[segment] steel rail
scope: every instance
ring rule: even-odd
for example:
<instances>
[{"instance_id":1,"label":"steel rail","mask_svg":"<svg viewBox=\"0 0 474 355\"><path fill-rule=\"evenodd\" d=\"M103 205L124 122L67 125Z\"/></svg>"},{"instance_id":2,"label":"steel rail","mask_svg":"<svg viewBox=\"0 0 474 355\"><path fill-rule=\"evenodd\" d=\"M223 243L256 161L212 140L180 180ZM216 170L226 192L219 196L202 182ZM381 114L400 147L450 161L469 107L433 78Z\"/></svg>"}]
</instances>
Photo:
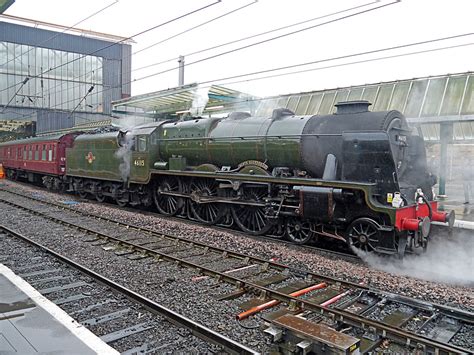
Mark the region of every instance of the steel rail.
<instances>
[{"instance_id":1,"label":"steel rail","mask_svg":"<svg viewBox=\"0 0 474 355\"><path fill-rule=\"evenodd\" d=\"M221 281L225 281L238 287L250 291L258 291L262 292L269 297L303 309L311 310L330 317L336 320L364 329L371 328L375 330L376 334L384 338L388 338L403 344L410 345L423 345L427 349L439 354L464 354L470 351L455 345L445 344L422 336L405 331L399 328L366 318L362 316L343 310L324 307L319 304L285 294L273 289L232 276L223 272L216 271L211 269L168 254L116 238L57 218L49 216L42 212L36 211L26 207L21 206L6 200L0 199L2 202L27 211L59 224L66 225L70 227L96 236L105 240L116 242L119 245L127 246L130 250L139 251L148 256L158 259L165 259L197 270L202 274L216 278ZM329 278L315 274L311 275L314 282L318 282ZM471 314L468 318L474 320L474 315ZM368 289L367 287L361 287L356 285L357 288ZM347 284L355 285L352 282Z\"/></svg>"},{"instance_id":2,"label":"steel rail","mask_svg":"<svg viewBox=\"0 0 474 355\"><path fill-rule=\"evenodd\" d=\"M259 354L259 353L225 336L190 319L141 295L126 287L113 281L74 261L27 237L5 226L0 224L0 229L7 234L27 242L58 259L62 262L69 265L102 284L111 288L147 309L152 313L162 316L172 323L180 327L184 327L189 330L192 334L208 342L221 346L227 351L232 354Z\"/></svg>"},{"instance_id":3,"label":"steel rail","mask_svg":"<svg viewBox=\"0 0 474 355\"><path fill-rule=\"evenodd\" d=\"M312 250L333 255L353 261L362 261L358 256L348 253L341 252L309 245L299 245L290 241L284 240L282 236L268 235L263 235L255 236L246 234L242 231L231 229L221 225L218 224L214 225L204 225L205 227L224 232L257 240L266 240L287 245L303 247L308 250ZM102 216L101 215L82 211L54 202L41 199L31 196L26 196L16 192L0 187L0 191L5 192L47 204L53 205L60 209L64 209L76 213L117 224L149 233L156 236L163 236L175 239L180 239L191 242L192 241L186 238L164 233L160 233L145 227L140 226L129 223L125 223L113 218ZM203 223L191 218L181 218L178 216L173 216L158 214L159 217L169 220L192 225L203 226ZM125 206L124 210L132 212L155 216L157 213L141 210L141 212ZM105 204L116 209L116 204L91 200L87 203L103 205ZM234 254L243 255L229 250L230 257ZM39 188L49 193L55 193L42 187ZM21 181L14 182L23 185ZM209 248L215 248L210 245ZM301 269L299 273L303 272Z\"/></svg>"},{"instance_id":4,"label":"steel rail","mask_svg":"<svg viewBox=\"0 0 474 355\"><path fill-rule=\"evenodd\" d=\"M33 200L46 205L51 205L63 210L69 211L73 213L106 221L118 225L124 226L125 228L143 232L148 235L158 238L164 238L178 242L189 243L190 246L198 246L211 251L244 261L247 263L251 262L280 271L290 272L296 275L305 276L309 276L333 283L338 283L345 286L375 293L392 300L396 300L397 302L427 310L433 307L438 310L449 316L459 318L474 324L474 313L459 310L445 305L430 303L366 286L362 284L323 275L307 270L298 269L287 265L226 249L209 245L201 242L178 236L167 233L158 232L148 228L138 226L131 223L125 223L116 219L78 210L58 203L41 199L31 196L27 196L0 187L0 191L5 192L25 198ZM337 252L320 249L324 252L328 252L337 255ZM184 223L193 223L189 220L183 220ZM10 202L5 200L0 197L0 201ZM11 203L18 207L23 208L22 206ZM351 256L343 254L343 257ZM278 240L273 237L272 240Z\"/></svg>"}]
</instances>

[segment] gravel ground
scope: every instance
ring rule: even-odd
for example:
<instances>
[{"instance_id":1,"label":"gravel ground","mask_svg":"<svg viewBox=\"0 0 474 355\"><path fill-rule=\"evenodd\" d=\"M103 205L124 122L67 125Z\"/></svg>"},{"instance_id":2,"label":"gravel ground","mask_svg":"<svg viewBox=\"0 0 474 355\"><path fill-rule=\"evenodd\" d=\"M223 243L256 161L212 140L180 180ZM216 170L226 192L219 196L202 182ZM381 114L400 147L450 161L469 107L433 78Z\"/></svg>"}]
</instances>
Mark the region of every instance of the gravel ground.
<instances>
[{"instance_id":1,"label":"gravel ground","mask_svg":"<svg viewBox=\"0 0 474 355\"><path fill-rule=\"evenodd\" d=\"M255 349L262 352L266 351L267 347L265 337L259 329L245 329L234 320L235 314L242 312L239 306L242 300L217 301L213 296L230 292L234 289L226 284L221 284L210 278L201 278L194 270L182 268L171 262L164 261L156 262L149 258L134 260L118 256L114 253L81 241L91 238L75 231L62 227L62 235L58 232L50 233L55 223L44 220L40 217L32 216L24 212L19 212L6 215L3 223L20 232L30 236L36 241L60 253L67 255L72 259L117 282L171 309ZM100 334L103 330L100 325L91 328ZM53 294L55 299L64 296L59 292ZM76 237L61 238L65 233ZM174 340L173 346L180 346ZM187 348L182 348L185 353ZM200 351L195 353L207 353ZM85 292L90 291L88 287ZM192 280L197 277L197 281Z\"/></svg>"},{"instance_id":2,"label":"gravel ground","mask_svg":"<svg viewBox=\"0 0 474 355\"><path fill-rule=\"evenodd\" d=\"M67 253L86 265L101 273L106 273L117 282L122 283L155 300L212 328L260 351L268 350L268 346L259 329L250 329L256 324L255 320L248 320L239 325L234 320L234 316L242 310L238 307L248 296L233 300L217 302L212 296L224 294L234 290L230 285L216 283L212 278L202 278L193 271L180 269L178 274L175 264L163 261L157 263L147 258L136 262L97 247L91 248L93 243L79 243L80 239L94 239L76 231L65 232L65 227L47 223L43 221L36 226L35 239L61 252ZM383 290L433 302L458 306L471 311L474 309L474 295L470 287L431 282L371 269L361 263L334 259L297 246L290 246L268 241L261 241L216 230L202 226L182 223L159 216L121 210L108 206L100 206L94 203L81 202L73 206L79 210L95 213L155 230L159 232L177 234L187 238L244 253L268 259L299 268L354 282L361 282ZM215 262L216 254L191 257L187 260L209 261L209 266L218 266L222 271L244 266L235 261L231 264L219 261ZM37 193L32 189L14 184L16 189L20 189L24 194L35 193L37 197L57 202L63 202L74 197L67 195L59 195L46 192ZM24 222L33 218L26 213L20 212L25 219L7 215L4 223L10 226L15 225L31 233L32 224ZM469 344L472 337L464 328L457 345ZM240 272L233 276L252 275L259 271L256 268ZM60 241L51 239L51 234L65 235L69 236ZM281 287L296 281L290 278L276 286ZM142 275L148 281L142 282L136 279L136 274ZM261 313L260 317L279 308L274 308ZM119 227L116 232L117 237L123 236ZM90 221L90 227L97 226L97 221ZM59 212L58 217L63 218L68 214ZM180 248L171 245L168 250ZM264 277L260 273L256 279ZM5 194L6 199L13 196ZM185 249L181 253L187 255Z\"/></svg>"},{"instance_id":3,"label":"gravel ground","mask_svg":"<svg viewBox=\"0 0 474 355\"><path fill-rule=\"evenodd\" d=\"M64 310L98 336L102 336L127 327L144 323L150 325L151 329L117 340L109 345L122 352L148 344L159 349L149 353L166 354L175 353L177 349L188 354L198 354L219 352L218 348L195 337L188 331L176 327L161 317L152 314L143 308L111 290L98 284L90 278L71 268L65 266L54 260L54 258L43 253L23 242L2 236L0 236L1 255L16 255L5 263L8 267L17 272L25 270L29 273L35 268L27 268L23 267L33 262L41 264L45 270L54 269L56 273L60 273L67 276L63 279L49 282L37 282L34 286L39 289L62 285L72 282L85 281L90 285L62 291L49 293L45 296L51 300L78 294L83 294L90 297L73 302L66 303L61 306ZM126 319L123 317L110 321L94 324L94 318L124 309L128 310ZM36 280L41 276L24 276L25 280L29 282ZM38 260L35 256L39 254L43 255ZM101 299L99 306L95 303Z\"/></svg>"},{"instance_id":4,"label":"gravel ground","mask_svg":"<svg viewBox=\"0 0 474 355\"><path fill-rule=\"evenodd\" d=\"M167 219L157 214L144 214L139 211L127 211L110 206L82 201L71 206L82 211L96 213L101 215L155 230L159 232L177 234L183 237L239 252L279 262L294 267L349 281L360 283L385 291L437 303L455 306L460 306L474 312L474 293L471 286L454 285L438 282L427 281L417 278L372 269L358 262L352 262L317 253L298 246L290 246L266 240L262 241L206 227ZM57 194L44 191L39 192L34 188L8 181L7 185L24 194L34 195L39 198L60 203L75 201L75 196L66 194Z\"/></svg>"}]
</instances>

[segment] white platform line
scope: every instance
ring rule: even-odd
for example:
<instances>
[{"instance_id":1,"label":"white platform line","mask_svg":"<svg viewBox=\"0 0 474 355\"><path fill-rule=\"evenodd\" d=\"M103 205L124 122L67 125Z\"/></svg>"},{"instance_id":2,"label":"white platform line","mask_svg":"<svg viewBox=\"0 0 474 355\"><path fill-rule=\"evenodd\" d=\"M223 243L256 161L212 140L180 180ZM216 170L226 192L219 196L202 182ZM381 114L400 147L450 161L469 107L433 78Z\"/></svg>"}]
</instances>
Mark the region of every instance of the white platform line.
<instances>
[{"instance_id":1,"label":"white platform line","mask_svg":"<svg viewBox=\"0 0 474 355\"><path fill-rule=\"evenodd\" d=\"M454 227L464 229L474 230L474 222L462 220L455 220L454 225Z\"/></svg>"},{"instance_id":2,"label":"white platform line","mask_svg":"<svg viewBox=\"0 0 474 355\"><path fill-rule=\"evenodd\" d=\"M118 355L119 353L101 340L84 326L78 323L59 307L50 301L42 295L28 283L3 264L0 264L0 274L2 274L31 299L35 302L37 306L41 307L85 344L98 354L109 354Z\"/></svg>"}]
</instances>

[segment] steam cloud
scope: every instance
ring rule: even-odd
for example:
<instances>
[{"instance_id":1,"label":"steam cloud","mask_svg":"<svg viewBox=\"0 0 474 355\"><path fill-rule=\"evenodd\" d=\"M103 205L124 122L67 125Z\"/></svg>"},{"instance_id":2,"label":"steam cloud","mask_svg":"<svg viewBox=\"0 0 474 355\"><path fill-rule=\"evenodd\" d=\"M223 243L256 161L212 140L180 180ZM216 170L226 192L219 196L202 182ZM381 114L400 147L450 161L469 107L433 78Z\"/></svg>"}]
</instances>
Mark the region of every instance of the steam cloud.
<instances>
[{"instance_id":1,"label":"steam cloud","mask_svg":"<svg viewBox=\"0 0 474 355\"><path fill-rule=\"evenodd\" d=\"M115 157L123 161L119 164L119 168L122 180L125 182L128 180L130 173L131 160L132 150L134 143L134 139L133 135L129 132L127 132L122 142L122 146L114 153Z\"/></svg>"},{"instance_id":2,"label":"steam cloud","mask_svg":"<svg viewBox=\"0 0 474 355\"><path fill-rule=\"evenodd\" d=\"M408 276L429 281L466 286L474 286L474 259L473 255L474 245L474 231L466 231L457 232L451 240L446 237L436 237L429 242L426 253L419 255L415 255L407 254L402 261L396 260L366 253L359 250L354 250L354 252L373 268L394 274Z\"/></svg>"},{"instance_id":3,"label":"steam cloud","mask_svg":"<svg viewBox=\"0 0 474 355\"><path fill-rule=\"evenodd\" d=\"M192 104L192 106L189 110L192 116L201 116L206 106L209 99L208 93L209 91L209 87L203 88L198 87L194 92L194 96Z\"/></svg>"}]
</instances>

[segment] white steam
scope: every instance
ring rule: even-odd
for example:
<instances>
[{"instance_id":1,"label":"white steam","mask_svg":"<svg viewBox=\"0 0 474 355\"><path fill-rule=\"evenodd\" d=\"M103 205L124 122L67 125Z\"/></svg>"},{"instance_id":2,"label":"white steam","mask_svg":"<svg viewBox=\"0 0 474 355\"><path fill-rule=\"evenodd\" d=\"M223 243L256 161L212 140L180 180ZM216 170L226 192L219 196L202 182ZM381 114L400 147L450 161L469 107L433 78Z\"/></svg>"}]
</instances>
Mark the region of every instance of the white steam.
<instances>
[{"instance_id":1,"label":"white steam","mask_svg":"<svg viewBox=\"0 0 474 355\"><path fill-rule=\"evenodd\" d=\"M128 180L130 173L132 150L134 143L134 139L133 135L129 132L127 132L124 137L121 141L121 146L114 154L116 158L122 160L119 166L119 168L122 180L125 182Z\"/></svg>"},{"instance_id":2,"label":"white steam","mask_svg":"<svg viewBox=\"0 0 474 355\"><path fill-rule=\"evenodd\" d=\"M198 87L194 92L194 97L192 102L192 106L189 110L192 116L201 116L206 106L209 99L208 93L209 91L209 87L206 87L202 88Z\"/></svg>"},{"instance_id":3,"label":"white steam","mask_svg":"<svg viewBox=\"0 0 474 355\"><path fill-rule=\"evenodd\" d=\"M458 232L452 240L446 237L438 238L430 241L426 252L420 255L406 254L404 260L397 260L393 258L383 257L366 253L359 250L353 250L357 255L373 268L394 274L408 276L429 281L439 282L467 286L474 286L474 231L466 231Z\"/></svg>"}]
</instances>

